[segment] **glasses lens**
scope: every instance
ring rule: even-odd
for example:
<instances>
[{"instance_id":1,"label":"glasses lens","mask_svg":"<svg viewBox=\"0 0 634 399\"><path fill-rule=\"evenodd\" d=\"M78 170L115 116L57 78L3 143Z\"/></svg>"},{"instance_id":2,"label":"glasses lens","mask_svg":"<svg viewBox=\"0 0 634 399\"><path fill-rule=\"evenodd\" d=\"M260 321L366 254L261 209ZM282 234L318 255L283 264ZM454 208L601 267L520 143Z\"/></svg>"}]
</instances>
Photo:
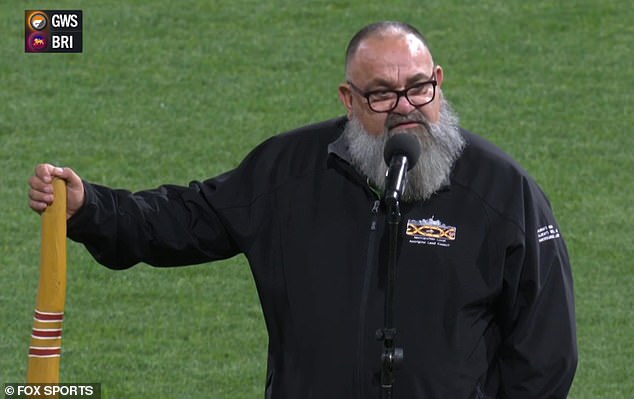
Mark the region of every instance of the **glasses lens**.
<instances>
[{"instance_id":1,"label":"glasses lens","mask_svg":"<svg viewBox=\"0 0 634 399\"><path fill-rule=\"evenodd\" d=\"M417 106L425 105L426 104L433 100L435 92L435 85L431 82L428 82L412 87L407 91L407 97L411 104Z\"/></svg>"},{"instance_id":2,"label":"glasses lens","mask_svg":"<svg viewBox=\"0 0 634 399\"><path fill-rule=\"evenodd\" d=\"M376 112L387 112L391 110L395 107L397 101L398 95L394 92L383 92L379 93L375 93L371 94L368 98L370 107Z\"/></svg>"}]
</instances>

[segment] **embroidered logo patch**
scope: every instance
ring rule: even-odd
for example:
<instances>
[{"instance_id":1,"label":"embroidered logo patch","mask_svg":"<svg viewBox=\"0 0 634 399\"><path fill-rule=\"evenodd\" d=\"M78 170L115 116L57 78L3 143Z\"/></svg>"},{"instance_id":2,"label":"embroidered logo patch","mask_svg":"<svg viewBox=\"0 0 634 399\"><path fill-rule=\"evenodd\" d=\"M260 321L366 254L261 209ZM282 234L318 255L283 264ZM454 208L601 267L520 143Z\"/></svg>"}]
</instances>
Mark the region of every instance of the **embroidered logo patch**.
<instances>
[{"instance_id":1,"label":"embroidered logo patch","mask_svg":"<svg viewBox=\"0 0 634 399\"><path fill-rule=\"evenodd\" d=\"M443 223L439 220L435 220L432 215L433 218L417 220L409 219L407 225L406 235L410 237L409 242L414 244L433 245L449 247L452 241L456 240L456 227L447 225Z\"/></svg>"},{"instance_id":2,"label":"embroidered logo patch","mask_svg":"<svg viewBox=\"0 0 634 399\"><path fill-rule=\"evenodd\" d=\"M537 234L538 242L541 243L551 240L560 238L560 234L559 229L552 225L546 225L548 226L543 226L537 229Z\"/></svg>"}]
</instances>

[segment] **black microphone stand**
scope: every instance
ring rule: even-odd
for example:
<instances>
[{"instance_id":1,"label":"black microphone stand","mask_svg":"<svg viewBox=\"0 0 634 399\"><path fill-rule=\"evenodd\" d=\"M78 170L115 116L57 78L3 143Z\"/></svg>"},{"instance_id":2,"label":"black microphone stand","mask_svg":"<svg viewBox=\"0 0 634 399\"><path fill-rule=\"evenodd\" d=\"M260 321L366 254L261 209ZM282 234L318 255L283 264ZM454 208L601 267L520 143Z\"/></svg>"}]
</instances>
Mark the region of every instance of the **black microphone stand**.
<instances>
[{"instance_id":1,"label":"black microphone stand","mask_svg":"<svg viewBox=\"0 0 634 399\"><path fill-rule=\"evenodd\" d=\"M385 297L384 318L384 328L377 330L377 339L383 341L383 351L381 355L381 385L382 399L391 399L394 380L394 373L402 364L404 355L403 349L395 346L396 329L394 326L393 306L394 288L396 277L397 250L398 232L401 216L398 197L400 196L394 192L395 195L385 196L385 202L387 209L387 218L389 247L388 251L387 274Z\"/></svg>"},{"instance_id":2,"label":"black microphone stand","mask_svg":"<svg viewBox=\"0 0 634 399\"><path fill-rule=\"evenodd\" d=\"M411 134L398 134L389 138L384 148L384 158L388 166L384 196L383 198L387 213L388 237L389 242L384 311L384 327L376 332L377 339L383 341L383 350L381 356L381 390L383 399L391 399L394 380L394 372L402 366L404 356L402 348L395 347L396 329L394 325L393 307L396 276L398 233L401 216L399 205L400 198L405 189L407 172L415 165L420 155L420 145L415 135Z\"/></svg>"}]
</instances>

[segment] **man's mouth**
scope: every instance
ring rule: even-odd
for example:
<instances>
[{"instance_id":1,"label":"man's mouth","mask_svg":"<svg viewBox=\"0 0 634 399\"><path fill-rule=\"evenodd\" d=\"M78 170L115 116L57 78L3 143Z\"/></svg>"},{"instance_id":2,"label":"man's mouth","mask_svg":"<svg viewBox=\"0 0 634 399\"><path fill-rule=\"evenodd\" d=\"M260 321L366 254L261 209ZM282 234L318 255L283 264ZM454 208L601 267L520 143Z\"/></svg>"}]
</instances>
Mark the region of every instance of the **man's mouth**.
<instances>
[{"instance_id":1,"label":"man's mouth","mask_svg":"<svg viewBox=\"0 0 634 399\"><path fill-rule=\"evenodd\" d=\"M396 130L400 130L414 128L418 128L423 125L422 124L421 122L415 121L402 121L389 126L389 131Z\"/></svg>"}]
</instances>

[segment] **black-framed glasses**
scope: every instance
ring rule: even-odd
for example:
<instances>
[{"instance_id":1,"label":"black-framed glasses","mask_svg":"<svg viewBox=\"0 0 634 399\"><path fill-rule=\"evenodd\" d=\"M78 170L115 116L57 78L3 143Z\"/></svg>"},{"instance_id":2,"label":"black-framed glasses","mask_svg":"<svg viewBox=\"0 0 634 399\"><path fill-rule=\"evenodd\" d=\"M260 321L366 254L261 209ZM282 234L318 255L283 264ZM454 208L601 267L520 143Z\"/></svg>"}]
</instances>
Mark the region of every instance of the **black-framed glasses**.
<instances>
[{"instance_id":1,"label":"black-framed glasses","mask_svg":"<svg viewBox=\"0 0 634 399\"><path fill-rule=\"evenodd\" d=\"M428 81L417 83L403 90L378 90L364 91L356 86L351 81L347 81L351 88L366 99L369 107L373 111L379 113L389 113L395 109L401 97L405 97L412 106L421 107L434 100L437 83L435 78Z\"/></svg>"}]
</instances>

